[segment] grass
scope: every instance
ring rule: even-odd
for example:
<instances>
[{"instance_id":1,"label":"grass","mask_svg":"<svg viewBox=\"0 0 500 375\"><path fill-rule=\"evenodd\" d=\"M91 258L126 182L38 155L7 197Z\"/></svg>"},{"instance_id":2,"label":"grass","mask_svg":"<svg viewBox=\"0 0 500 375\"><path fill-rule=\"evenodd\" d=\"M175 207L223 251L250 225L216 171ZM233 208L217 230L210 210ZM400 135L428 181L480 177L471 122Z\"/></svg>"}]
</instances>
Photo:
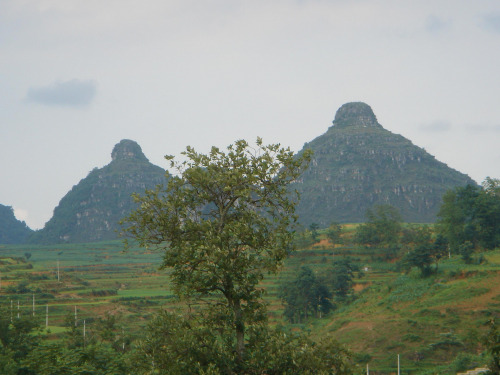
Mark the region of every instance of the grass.
<instances>
[{"instance_id":1,"label":"grass","mask_svg":"<svg viewBox=\"0 0 500 375\"><path fill-rule=\"evenodd\" d=\"M312 319L303 324L290 327L294 330L306 330L316 337L329 334L356 352L362 368L369 359L372 374L394 373L398 353L406 373L423 374L437 368L440 374L453 374L453 364L460 352L475 355L482 351L481 340L487 320L500 315L500 250L485 254L487 264L465 265L457 254L441 261L437 273L422 279L417 269L405 275L400 269L397 262L384 260L378 250L361 248L351 245L336 245L333 249L324 239L320 242L296 252L287 260L280 274L266 276L261 285L266 291L265 300L268 305L271 324L287 324L282 317L283 306L277 295L280 285L294 277L301 266L308 266L318 274L329 272L334 259L347 255L366 272L355 280L355 297L350 303L340 306L332 313L320 319ZM77 306L79 319L87 319L91 330L92 320L107 313L120 315L122 323L131 337L140 335L151 316L161 308L173 309L183 305L173 295L169 287L168 272L158 270L162 254L135 248L124 251L121 242L101 242L103 243L49 246L0 246L0 271L1 277L0 304L8 310L12 299L14 317L17 312L17 301L22 314L30 314L32 309L32 293L36 294L36 314L45 318L45 305L49 306L50 337L56 337L65 331L64 322ZM25 280L30 291L23 294L6 294L7 287L15 287ZM354 233L355 224L346 228L346 239ZM23 258L25 251L33 254L28 262ZM58 260L60 281L56 280ZM94 293L99 291L115 291L115 293Z\"/></svg>"}]
</instances>

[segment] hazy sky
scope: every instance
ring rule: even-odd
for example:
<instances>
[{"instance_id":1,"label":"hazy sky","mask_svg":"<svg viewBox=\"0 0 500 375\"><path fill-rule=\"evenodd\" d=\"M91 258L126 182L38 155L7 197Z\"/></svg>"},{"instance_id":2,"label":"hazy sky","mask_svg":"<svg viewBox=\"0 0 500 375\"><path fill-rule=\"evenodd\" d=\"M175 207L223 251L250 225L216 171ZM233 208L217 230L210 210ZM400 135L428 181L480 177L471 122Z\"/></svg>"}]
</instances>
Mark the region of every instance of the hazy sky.
<instances>
[{"instance_id":1,"label":"hazy sky","mask_svg":"<svg viewBox=\"0 0 500 375\"><path fill-rule=\"evenodd\" d=\"M279 142L296 150L328 129L338 108L346 102L363 101L371 106L382 126L406 137L447 164L481 182L488 176L500 178L500 0L399 1L377 0L86 0L0 0L0 203L14 207L17 216L34 229L43 227L62 197L94 168L108 164L113 146L124 138L137 141L150 161L166 169L165 154L178 155L188 144L204 152L212 145L223 147L238 139L254 140L259 135L268 143Z\"/></svg>"}]
</instances>

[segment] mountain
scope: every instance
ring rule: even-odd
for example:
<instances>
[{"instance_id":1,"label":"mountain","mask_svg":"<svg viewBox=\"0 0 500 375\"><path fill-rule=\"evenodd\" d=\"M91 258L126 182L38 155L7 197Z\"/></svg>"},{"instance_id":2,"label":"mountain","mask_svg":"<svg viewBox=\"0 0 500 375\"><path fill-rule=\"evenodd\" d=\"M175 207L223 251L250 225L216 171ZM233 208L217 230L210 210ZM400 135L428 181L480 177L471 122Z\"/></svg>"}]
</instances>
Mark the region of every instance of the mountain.
<instances>
[{"instance_id":1,"label":"mountain","mask_svg":"<svg viewBox=\"0 0 500 375\"><path fill-rule=\"evenodd\" d=\"M24 221L17 220L14 214L13 208L9 206L1 205L0 203L0 244L19 244L24 243L27 239L33 232L26 224Z\"/></svg>"},{"instance_id":2,"label":"mountain","mask_svg":"<svg viewBox=\"0 0 500 375\"><path fill-rule=\"evenodd\" d=\"M135 208L135 204L130 196L134 193L142 193L147 189L151 189L158 185L166 182L166 171L161 168L150 163L136 142L129 140L122 140L114 147L111 155L112 161L101 169L95 168L66 194L55 209L52 217L42 230L35 232L29 241L35 243L64 243L91 242L114 239L118 237L116 232L119 228L119 221Z\"/></svg>"},{"instance_id":3,"label":"mountain","mask_svg":"<svg viewBox=\"0 0 500 375\"><path fill-rule=\"evenodd\" d=\"M314 222L327 227L332 221L343 222L361 222L365 220L366 210L378 204L389 204L399 209L404 221L411 222L434 222L441 203L444 192L451 188L468 184L476 184L471 178L449 167L404 137L393 133L383 128L378 122L370 106L362 102L346 103L337 111L333 124L326 133L305 144L303 149L310 149L315 152L310 167L297 182L294 186L301 194L301 200L297 210L300 222L306 226Z\"/></svg>"}]
</instances>

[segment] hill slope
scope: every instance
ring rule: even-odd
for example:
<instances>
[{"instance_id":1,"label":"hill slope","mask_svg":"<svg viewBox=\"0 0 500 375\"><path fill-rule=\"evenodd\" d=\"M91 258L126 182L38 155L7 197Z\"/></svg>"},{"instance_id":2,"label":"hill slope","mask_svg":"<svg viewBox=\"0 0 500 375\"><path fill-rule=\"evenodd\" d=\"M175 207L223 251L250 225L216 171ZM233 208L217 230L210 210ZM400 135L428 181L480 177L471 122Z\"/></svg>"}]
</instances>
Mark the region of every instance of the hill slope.
<instances>
[{"instance_id":1,"label":"hill slope","mask_svg":"<svg viewBox=\"0 0 500 375\"><path fill-rule=\"evenodd\" d=\"M150 163L136 142L129 140L123 140L113 148L111 163L100 169L94 169L65 195L55 209L53 216L42 230L36 232L31 238L31 242L38 243L57 243L66 242L70 243L99 241L117 238L118 222L135 208L135 204L131 197L132 192L142 193L147 189L151 189L158 185L166 182L166 172L161 168Z\"/></svg>"},{"instance_id":2,"label":"hill slope","mask_svg":"<svg viewBox=\"0 0 500 375\"><path fill-rule=\"evenodd\" d=\"M297 212L302 223L308 225L314 222L327 226L331 221L346 222L364 222L366 210L376 204L389 204L398 208L404 220L410 222L433 222L440 205L442 196L446 190L458 186L475 183L471 178L451 168L437 160L423 149L414 145L408 139L384 129L378 122L372 110L367 104L358 102L344 104L337 112L333 124L326 133L306 144L303 149L313 149L314 157L310 167L295 186L301 193L301 200Z\"/></svg>"},{"instance_id":3,"label":"hill slope","mask_svg":"<svg viewBox=\"0 0 500 375\"><path fill-rule=\"evenodd\" d=\"M27 223L17 220L12 207L6 206L0 204L0 244L15 244L24 243L26 240L33 232L26 224Z\"/></svg>"}]
</instances>

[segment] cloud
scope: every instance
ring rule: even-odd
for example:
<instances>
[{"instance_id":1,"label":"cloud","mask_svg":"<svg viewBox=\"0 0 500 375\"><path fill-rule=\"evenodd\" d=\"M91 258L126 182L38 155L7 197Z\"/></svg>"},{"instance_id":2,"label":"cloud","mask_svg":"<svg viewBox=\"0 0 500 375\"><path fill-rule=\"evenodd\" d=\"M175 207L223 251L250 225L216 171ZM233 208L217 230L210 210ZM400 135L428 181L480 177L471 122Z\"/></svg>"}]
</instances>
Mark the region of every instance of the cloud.
<instances>
[{"instance_id":1,"label":"cloud","mask_svg":"<svg viewBox=\"0 0 500 375\"><path fill-rule=\"evenodd\" d=\"M74 79L63 82L57 82L49 86L34 88L29 88L26 98L27 101L44 105L51 106L78 107L86 107L91 103L95 96L97 91L95 82L87 80L80 80Z\"/></svg>"},{"instance_id":2,"label":"cloud","mask_svg":"<svg viewBox=\"0 0 500 375\"><path fill-rule=\"evenodd\" d=\"M431 16L427 17L425 27L427 31L428 32L432 34L437 34L447 28L448 24L449 23L440 18L434 15L429 15Z\"/></svg>"},{"instance_id":3,"label":"cloud","mask_svg":"<svg viewBox=\"0 0 500 375\"><path fill-rule=\"evenodd\" d=\"M428 124L424 124L420 126L420 130L421 129L428 132L445 132L451 130L452 126L448 121L443 121L439 120Z\"/></svg>"},{"instance_id":4,"label":"cloud","mask_svg":"<svg viewBox=\"0 0 500 375\"><path fill-rule=\"evenodd\" d=\"M485 30L496 33L500 33L500 14L498 13L489 13L491 14L484 15L482 18L482 26Z\"/></svg>"}]
</instances>

